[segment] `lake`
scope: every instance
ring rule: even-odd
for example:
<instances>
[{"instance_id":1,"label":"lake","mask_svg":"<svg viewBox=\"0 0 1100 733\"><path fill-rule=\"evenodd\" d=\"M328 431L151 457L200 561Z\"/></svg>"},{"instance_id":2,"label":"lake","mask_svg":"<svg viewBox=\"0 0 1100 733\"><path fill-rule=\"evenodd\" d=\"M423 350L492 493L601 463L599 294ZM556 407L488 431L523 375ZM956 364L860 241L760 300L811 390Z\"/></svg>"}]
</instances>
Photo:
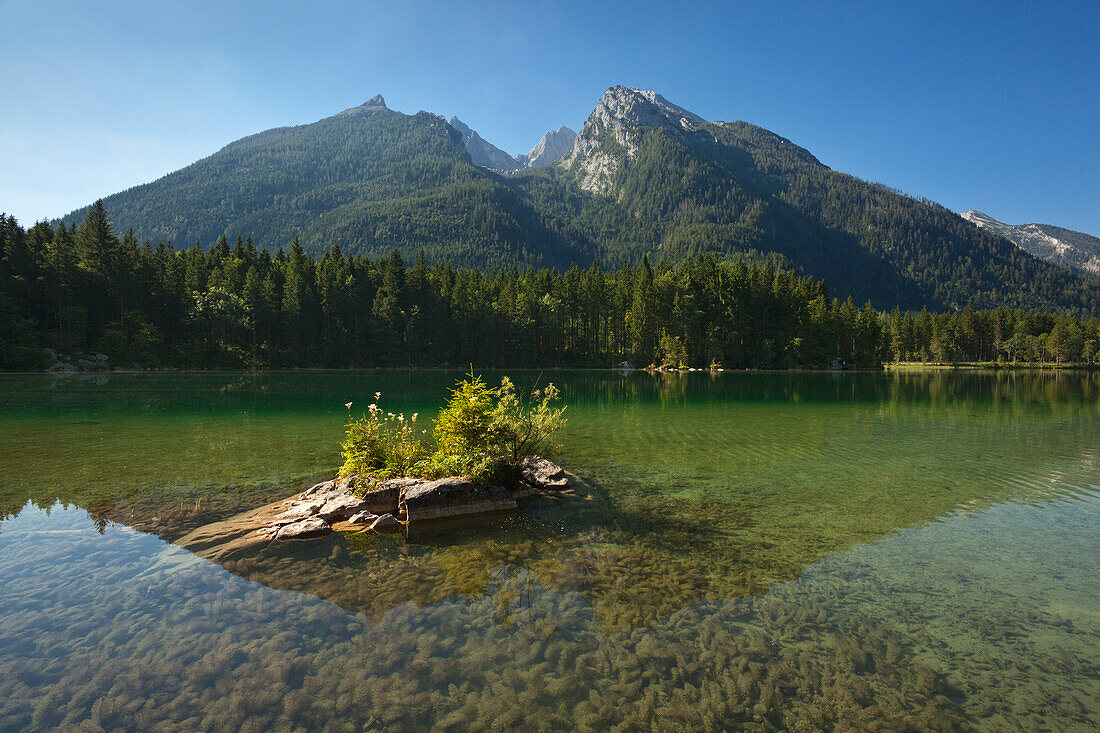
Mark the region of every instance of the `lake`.
<instances>
[{"instance_id":1,"label":"lake","mask_svg":"<svg viewBox=\"0 0 1100 733\"><path fill-rule=\"evenodd\" d=\"M525 512L418 539L338 534L312 542L278 543L214 564L171 544L193 528L291 494L334 473L349 400L357 414L381 391L383 409L431 418L460 373L437 371L0 375L0 730L594 730L712 729L779 730L1096 730L1100 716L1100 372L697 373L509 372L519 384L554 381L569 405L559 461L580 478L571 497L536 500Z\"/></svg>"}]
</instances>

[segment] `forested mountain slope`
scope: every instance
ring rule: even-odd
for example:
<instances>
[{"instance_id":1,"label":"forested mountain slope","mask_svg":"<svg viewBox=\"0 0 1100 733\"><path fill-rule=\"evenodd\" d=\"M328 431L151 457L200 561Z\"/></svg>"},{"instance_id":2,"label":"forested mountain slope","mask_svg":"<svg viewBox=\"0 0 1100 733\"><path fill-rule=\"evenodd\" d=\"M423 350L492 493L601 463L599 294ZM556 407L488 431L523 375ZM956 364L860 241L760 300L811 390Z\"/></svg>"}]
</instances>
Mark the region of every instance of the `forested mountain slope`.
<instances>
[{"instance_id":1,"label":"forested mountain slope","mask_svg":"<svg viewBox=\"0 0 1100 733\"><path fill-rule=\"evenodd\" d=\"M942 206L831 170L808 152L776 134L744 122L711 123L652 92L616 86L606 91L576 138L572 152L551 165L502 175L473 165L458 133L440 117L424 112L409 116L387 109L380 98L309 125L271 130L237 141L213 155L157 181L110 197L103 201L122 232L132 227L139 238L172 241L177 247L248 235L261 247L284 247L297 235L307 253L317 255L335 243L346 252L379 257L397 247L410 258L423 248L431 261L478 267L541 265L563 268L571 264L637 262L648 252L653 260L676 260L706 252L770 260L827 281L833 293L887 308L895 306L958 309L970 302L980 307L1062 308L1094 314L1100 306L1100 282L1034 258L997 234L979 229ZM68 223L82 219L83 209L64 218Z\"/></svg>"},{"instance_id":2,"label":"forested mountain slope","mask_svg":"<svg viewBox=\"0 0 1100 733\"><path fill-rule=\"evenodd\" d=\"M103 199L121 231L132 228L140 238L170 242L179 249L198 242L209 247L220 237L251 236L258 245L272 248L285 247L297 235L308 253L317 254L337 242L349 253L380 255L398 247L413 254L423 248L430 258L470 266L499 266L516 263L562 266L592 258L545 227L540 216L497 175L472 165L459 134L442 119L425 111L410 116L388 109L378 96L367 103L308 125L273 129L236 141L210 156L158 180ZM69 225L80 221L88 209L82 209L63 217Z\"/></svg>"},{"instance_id":3,"label":"forested mountain slope","mask_svg":"<svg viewBox=\"0 0 1100 733\"><path fill-rule=\"evenodd\" d=\"M671 260L704 251L726 252L747 249L778 253L794 265L829 282L835 292L871 299L878 307L928 305L935 308L959 308L969 302L982 306L1066 307L1094 312L1100 305L1100 284L1031 257L1003 238L978 229L944 207L830 169L805 150L778 135L745 122L709 124L653 93L615 86L607 91L582 129L572 157L563 164L606 205L591 207L585 218L589 231L597 232L606 219L620 216L618 223L633 235L618 244L631 251L656 250Z\"/></svg>"}]
</instances>

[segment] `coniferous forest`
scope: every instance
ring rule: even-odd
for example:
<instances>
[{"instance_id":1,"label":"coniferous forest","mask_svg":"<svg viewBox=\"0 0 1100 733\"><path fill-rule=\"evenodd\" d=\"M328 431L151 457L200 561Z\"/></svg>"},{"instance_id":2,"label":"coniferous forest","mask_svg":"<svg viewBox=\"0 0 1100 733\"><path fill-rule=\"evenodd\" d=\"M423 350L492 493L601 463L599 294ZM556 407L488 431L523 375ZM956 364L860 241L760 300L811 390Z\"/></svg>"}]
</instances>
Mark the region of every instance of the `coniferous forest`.
<instances>
[{"instance_id":1,"label":"coniferous forest","mask_svg":"<svg viewBox=\"0 0 1100 733\"><path fill-rule=\"evenodd\" d=\"M409 265L397 251L382 259L345 255L335 245L313 260L296 241L273 253L249 240L221 238L207 250L140 243L131 232L118 237L101 202L95 203L77 226L38 223L26 230L12 217L0 216L0 368L37 370L48 365L46 347L67 355L106 353L112 366L147 367L166 365L188 368L442 366L611 366L627 359L636 365L742 368L828 367L835 360L865 368L891 361L1100 363L1100 320L1067 314L967 308L947 313L878 310L831 297L826 284L762 257L750 260L703 253L674 263L624 263L617 268L523 269L516 267L484 271L428 262L423 252Z\"/></svg>"}]
</instances>

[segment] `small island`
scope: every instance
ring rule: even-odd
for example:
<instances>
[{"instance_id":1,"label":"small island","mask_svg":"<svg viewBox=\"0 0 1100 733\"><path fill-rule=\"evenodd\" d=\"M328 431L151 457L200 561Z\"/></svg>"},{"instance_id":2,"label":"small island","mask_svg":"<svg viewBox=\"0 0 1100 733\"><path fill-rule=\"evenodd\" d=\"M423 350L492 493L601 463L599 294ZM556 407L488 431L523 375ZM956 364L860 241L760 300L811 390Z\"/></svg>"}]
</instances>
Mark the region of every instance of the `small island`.
<instances>
[{"instance_id":1,"label":"small island","mask_svg":"<svg viewBox=\"0 0 1100 733\"><path fill-rule=\"evenodd\" d=\"M560 467L541 455L554 449L549 438L565 424L565 406L556 406L561 394L552 383L521 398L508 376L494 389L472 373L458 383L430 430L418 428L419 415L394 414L380 408L382 393L377 393L361 418L351 418L353 402L346 403L349 415L342 450L344 461L336 477L283 500L198 528L178 540L177 544L205 557L219 558L261 543L310 539L341 531L362 531L383 534L438 527L454 520L519 509L541 495L567 493L570 480Z\"/></svg>"}]
</instances>

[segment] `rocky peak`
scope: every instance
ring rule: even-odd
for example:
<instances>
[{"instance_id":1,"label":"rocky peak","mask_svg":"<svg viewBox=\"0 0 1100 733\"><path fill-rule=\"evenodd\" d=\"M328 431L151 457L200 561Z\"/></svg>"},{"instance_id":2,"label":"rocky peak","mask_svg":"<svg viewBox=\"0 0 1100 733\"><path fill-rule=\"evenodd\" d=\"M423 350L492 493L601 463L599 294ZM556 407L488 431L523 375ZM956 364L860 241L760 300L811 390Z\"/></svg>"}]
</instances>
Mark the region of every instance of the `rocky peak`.
<instances>
[{"instance_id":1,"label":"rocky peak","mask_svg":"<svg viewBox=\"0 0 1100 733\"><path fill-rule=\"evenodd\" d=\"M707 123L701 117L669 102L657 92L622 86L614 86L605 91L585 126L594 121L610 124L614 121L651 127L670 127L687 130L694 130L698 126Z\"/></svg>"},{"instance_id":2,"label":"rocky peak","mask_svg":"<svg viewBox=\"0 0 1100 733\"><path fill-rule=\"evenodd\" d=\"M630 158L638 149L640 128L660 128L677 135L689 135L707 124L701 117L669 102L657 92L622 86L614 86L606 90L582 128L566 164L580 174L582 188L598 192L605 191L623 156ZM620 150L610 150L606 143L609 134Z\"/></svg>"},{"instance_id":3,"label":"rocky peak","mask_svg":"<svg viewBox=\"0 0 1100 733\"><path fill-rule=\"evenodd\" d=\"M472 162L476 165L493 170L502 171L509 171L518 169L522 166L515 158L485 140L474 130L460 120L456 116L452 116L448 124L462 136L462 142Z\"/></svg>"},{"instance_id":4,"label":"rocky peak","mask_svg":"<svg viewBox=\"0 0 1100 733\"><path fill-rule=\"evenodd\" d=\"M528 154L518 156L517 160L525 167L537 167L548 166L569 154L573 149L578 133L563 125L556 130L545 133Z\"/></svg>"},{"instance_id":5,"label":"rocky peak","mask_svg":"<svg viewBox=\"0 0 1100 733\"><path fill-rule=\"evenodd\" d=\"M382 110L389 111L382 94L378 94L360 105L346 109L338 113L335 117L339 117L358 116L365 113L371 113Z\"/></svg>"}]
</instances>

